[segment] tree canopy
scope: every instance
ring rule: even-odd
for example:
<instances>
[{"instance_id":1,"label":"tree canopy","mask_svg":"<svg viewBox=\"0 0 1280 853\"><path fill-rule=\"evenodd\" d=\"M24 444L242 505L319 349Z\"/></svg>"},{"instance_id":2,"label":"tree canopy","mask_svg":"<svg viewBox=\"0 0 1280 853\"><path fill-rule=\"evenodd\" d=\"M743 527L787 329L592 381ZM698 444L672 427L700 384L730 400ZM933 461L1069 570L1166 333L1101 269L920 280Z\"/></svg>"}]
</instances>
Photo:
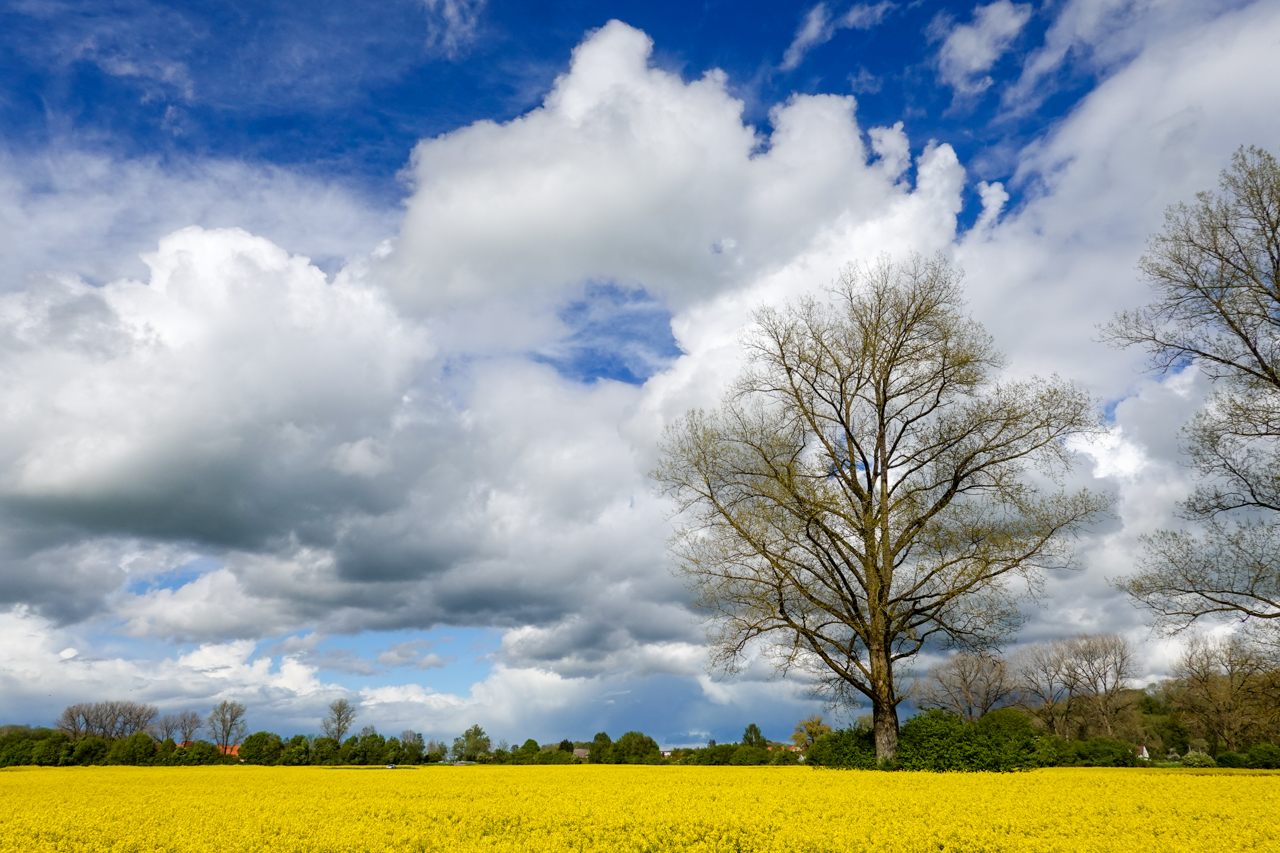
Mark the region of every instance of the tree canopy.
<instances>
[{"instance_id":1,"label":"tree canopy","mask_svg":"<svg viewBox=\"0 0 1280 853\"><path fill-rule=\"evenodd\" d=\"M1107 507L1106 497L1044 484L1071 466L1069 441L1101 430L1100 413L1086 394L1061 379L998 379L1004 362L984 329L965 313L959 273L942 260L913 257L905 263L846 268L825 299L810 296L784 309L760 308L745 343L750 364L715 411L690 411L666 430L655 478L675 501L682 519L671 547L679 570L708 615L714 665L732 671L757 647L782 670L801 666L815 675L833 702L871 701L877 754L890 759L896 750L900 689L894 668L930 642L980 649L992 646L1019 624L1018 599L1035 591L1041 570L1070 564L1069 536Z\"/></svg>"}]
</instances>

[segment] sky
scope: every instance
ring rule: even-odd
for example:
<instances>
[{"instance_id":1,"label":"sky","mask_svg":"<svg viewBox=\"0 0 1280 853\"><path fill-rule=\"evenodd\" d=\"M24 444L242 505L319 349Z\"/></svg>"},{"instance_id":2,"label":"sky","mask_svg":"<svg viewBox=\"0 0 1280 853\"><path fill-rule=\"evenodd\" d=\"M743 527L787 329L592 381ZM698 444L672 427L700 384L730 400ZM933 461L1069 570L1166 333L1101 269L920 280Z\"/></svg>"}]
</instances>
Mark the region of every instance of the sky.
<instances>
[{"instance_id":1,"label":"sky","mask_svg":"<svg viewBox=\"0 0 1280 853\"><path fill-rule=\"evenodd\" d=\"M758 659L732 678L708 671L703 628L667 554L672 508L648 480L663 427L691 408L713 406L743 364L739 341L753 310L821 290L846 264L940 252L964 271L969 310L992 334L1015 376L1058 374L1090 391L1108 415L1110 435L1080 449L1072 483L1113 493L1114 513L1079 538L1077 569L1051 576L1016 642L1118 630L1142 648L1143 682L1162 677L1178 653L1109 582L1134 568L1142 535L1170 524L1193 479L1178 455L1178 431L1208 390L1198 373L1146 373L1142 354L1099 344L1098 325L1150 296L1136 264L1168 207L1209 188L1242 144L1275 150L1280 128L1280 2L1268 0L1064 0L976 3L511 2L478 0L283 3L8 0L0 15L0 722L47 724L70 702L127 699L204 712L222 698L244 702L250 730L314 734L329 702L344 696L360 705L358 724L449 739L474 722L510 743L642 730L668 746L738 739L748 722L783 740L801 716L822 710L802 678L778 678Z\"/></svg>"}]
</instances>

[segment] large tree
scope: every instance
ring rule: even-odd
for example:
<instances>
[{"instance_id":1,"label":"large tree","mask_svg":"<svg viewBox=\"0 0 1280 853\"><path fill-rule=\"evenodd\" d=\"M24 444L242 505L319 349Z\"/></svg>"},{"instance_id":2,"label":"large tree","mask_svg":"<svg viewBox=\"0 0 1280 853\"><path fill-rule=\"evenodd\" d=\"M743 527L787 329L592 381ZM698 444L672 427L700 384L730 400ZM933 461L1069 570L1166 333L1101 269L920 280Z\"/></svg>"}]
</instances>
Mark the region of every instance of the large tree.
<instances>
[{"instance_id":1,"label":"large tree","mask_svg":"<svg viewBox=\"0 0 1280 853\"><path fill-rule=\"evenodd\" d=\"M245 716L246 708L242 703L224 699L214 707L207 720L206 725L219 749L223 754L227 754L232 746L239 744L244 737L246 730Z\"/></svg>"},{"instance_id":2,"label":"large tree","mask_svg":"<svg viewBox=\"0 0 1280 853\"><path fill-rule=\"evenodd\" d=\"M1106 499L1086 492L1067 492L1048 481L1071 465L1070 440L1100 430L1100 417L1088 395L1060 379L1015 381L1000 376L1004 363L985 330L965 313L959 274L943 260L913 259L845 269L826 299L809 297L786 309L760 308L745 342L751 364L715 411L690 411L666 431L655 477L675 500L683 519L672 544L677 565L708 615L714 665L733 671L754 646L763 649L783 672L796 665L815 673L832 702L870 701L878 758L896 754L900 692L897 668L928 643L983 650L998 642L1020 623L1017 598L1036 589L1042 569L1070 563L1067 537L1105 508Z\"/></svg>"},{"instance_id":3,"label":"large tree","mask_svg":"<svg viewBox=\"0 0 1280 853\"><path fill-rule=\"evenodd\" d=\"M1215 382L1215 392L1183 432L1184 452L1202 480L1181 507L1183 517L1201 526L1201 532L1161 531L1150 537L1139 571L1118 585L1155 614L1160 625L1177 631L1206 616L1266 619L1280 618L1280 401L1280 163L1259 148L1241 148L1220 177L1220 193L1202 192L1193 205L1179 204L1168 209L1164 229L1153 237L1140 264L1156 295L1149 306L1118 315L1103 331L1114 344L1146 348L1154 370L1166 371L1193 364Z\"/></svg>"},{"instance_id":4,"label":"large tree","mask_svg":"<svg viewBox=\"0 0 1280 853\"><path fill-rule=\"evenodd\" d=\"M357 709L347 698L339 698L329 705L328 713L321 723L322 730L326 736L340 743L345 735L351 728L357 715Z\"/></svg>"}]
</instances>

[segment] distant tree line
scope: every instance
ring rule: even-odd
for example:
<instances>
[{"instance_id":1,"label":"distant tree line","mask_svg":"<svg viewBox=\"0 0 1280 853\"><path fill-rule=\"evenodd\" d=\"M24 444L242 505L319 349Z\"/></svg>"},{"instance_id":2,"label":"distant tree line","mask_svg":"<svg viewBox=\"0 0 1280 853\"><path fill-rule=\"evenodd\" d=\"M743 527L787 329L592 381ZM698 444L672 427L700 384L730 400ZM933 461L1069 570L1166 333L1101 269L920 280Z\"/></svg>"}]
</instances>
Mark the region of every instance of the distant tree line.
<instances>
[{"instance_id":1,"label":"distant tree line","mask_svg":"<svg viewBox=\"0 0 1280 853\"><path fill-rule=\"evenodd\" d=\"M1136 651L1117 634L1095 634L1030 645L1005 658L962 651L932 670L917 688L916 702L923 712L903 723L899 751L892 762L877 762L872 734L866 722L818 737L808 756L813 766L934 770L1010 770L1042 766L1137 766L1144 749L1151 763L1161 765L1278 768L1280 763L1280 663L1274 648L1245 636L1191 640L1167 680L1141 690L1129 686L1136 672Z\"/></svg>"}]
</instances>

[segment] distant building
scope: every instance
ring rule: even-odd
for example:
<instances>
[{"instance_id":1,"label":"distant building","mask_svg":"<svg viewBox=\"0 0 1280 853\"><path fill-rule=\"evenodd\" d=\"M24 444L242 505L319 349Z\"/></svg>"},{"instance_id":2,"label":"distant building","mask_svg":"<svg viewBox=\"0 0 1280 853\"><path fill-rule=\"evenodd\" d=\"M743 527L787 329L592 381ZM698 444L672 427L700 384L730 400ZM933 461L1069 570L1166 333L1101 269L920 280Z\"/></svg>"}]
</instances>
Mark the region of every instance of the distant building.
<instances>
[{"instance_id":1,"label":"distant building","mask_svg":"<svg viewBox=\"0 0 1280 853\"><path fill-rule=\"evenodd\" d=\"M573 752L574 757L584 762L588 760L589 749L574 749Z\"/></svg>"}]
</instances>

